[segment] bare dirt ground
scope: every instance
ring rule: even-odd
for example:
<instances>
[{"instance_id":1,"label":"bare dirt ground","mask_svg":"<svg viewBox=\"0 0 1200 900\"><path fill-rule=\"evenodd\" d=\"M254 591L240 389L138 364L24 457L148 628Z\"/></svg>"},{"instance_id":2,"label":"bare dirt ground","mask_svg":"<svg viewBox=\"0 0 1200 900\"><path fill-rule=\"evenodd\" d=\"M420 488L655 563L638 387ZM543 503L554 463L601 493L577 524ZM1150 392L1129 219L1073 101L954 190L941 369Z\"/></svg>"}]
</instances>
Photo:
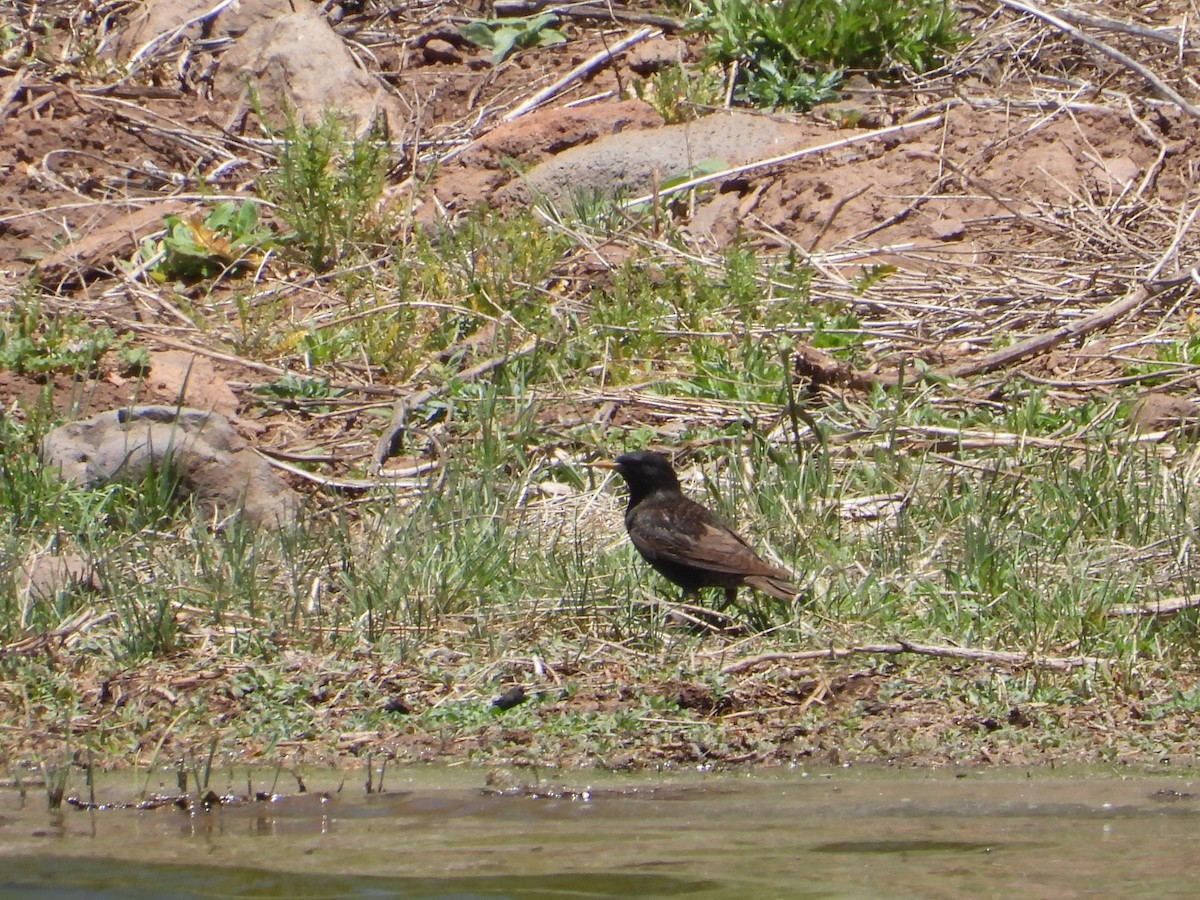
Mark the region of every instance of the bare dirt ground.
<instances>
[{"instance_id":1,"label":"bare dirt ground","mask_svg":"<svg viewBox=\"0 0 1200 900\"><path fill-rule=\"evenodd\" d=\"M698 251L716 252L738 238L764 252L797 251L815 267L817 290L832 298L853 295L856 280L870 266L898 266L872 310L878 337L859 371L868 380L893 374L901 356L956 371L987 371L997 339L1055 334L1196 264L1200 235L1193 227L1200 146L1196 68L1200 13L1191 1L1127 2L1097 4L1095 14L1142 28L1142 35L1089 28L1107 46L1119 48L1182 95L1185 105L1164 97L1142 74L1049 25L992 2L962 5L973 40L945 69L909 83L875 84L863 78L838 107L788 117L794 148L828 143L894 125L930 120L924 126L732 176L680 213ZM152 398L174 403L188 381L187 404L226 411L257 446L281 452L316 444L337 449L330 475L364 471L379 435L377 419L318 419L255 404L249 388L300 366L297 356L258 360L236 352L232 325L201 330L123 271L140 239L160 228L164 213L197 210L206 191L241 197L272 158L235 100L214 99L213 77L230 40L166 41L131 78L106 63L135 13L134 4L41 4L53 22L42 62L0 69L0 291L10 295L35 271L59 307L134 336L155 353L146 384L109 368L85 379L49 376L55 408L88 412ZM309 740L243 746L245 759L342 760L369 750L424 760L536 749L546 762L639 765L879 758L918 763L1031 762L1057 758L1055 748L1009 737L1053 717L1060 732L1075 735L1071 760L1153 760L1160 745L1194 756L1185 714L1141 720L1139 698L1105 709L1011 709L1008 721L977 721L966 702L939 688L940 668L873 662L765 663L720 695L708 685L665 678L650 684L618 665L574 674L583 688L547 707L546 715L618 711L650 693L723 720L719 745L700 745L686 728L666 728L643 743L604 754L497 724L464 740L406 730L360 733L347 725L363 707L394 695L415 708L437 704L450 690L414 668L375 661L324 664L325 728ZM460 214L474 204L510 204L514 159L522 169L613 133L660 127L657 113L629 95L631 84L661 61L695 58L696 39L667 32L582 79L539 109L504 124L502 114L638 26L639 14L663 14L652 4L625 5L626 19L568 18L567 46L523 51L494 68L484 51L446 39L452 25L484 14L473 2L348 6L335 27L404 118L390 124L399 149L390 187L397 202L413 204L415 222ZM137 705L147 725L129 746L140 759L163 747L182 694L194 696L219 727L241 715L240 696L229 689L246 665L209 651L80 682L79 732L100 727L113 705ZM1072 404L1108 391L1125 376L1124 360L1152 353L1163 310L1142 296L1081 341L1056 341L1013 363L1052 387L1056 402ZM279 315L300 321L331 303L319 281L279 268L258 276L286 300ZM0 404L18 417L46 387L47 378L0 371ZM339 384L365 385L385 402L412 392L419 385L372 380L350 365L331 373ZM621 407L622 422L660 426L675 414L631 395ZM44 653L65 670L73 665L62 641L33 636L1 653ZM47 734L35 728L2 738L15 758L36 753ZM582 254L564 264L563 275L581 291L596 273ZM984 675L989 663L962 661L953 674L964 684ZM93 58L77 41L89 31L108 40ZM1183 372L1175 390L1184 397L1195 390L1194 373ZM200 360L190 373L178 354ZM617 244L597 250L618 259Z\"/></svg>"},{"instance_id":2,"label":"bare dirt ground","mask_svg":"<svg viewBox=\"0 0 1200 900\"><path fill-rule=\"evenodd\" d=\"M932 119L930 126L738 175L691 210L687 226L699 247L715 251L740 234L767 251L795 249L815 257L834 297L864 265L897 264L918 300L889 311L904 320L905 338L886 348L892 355L916 352L941 365L975 353L1002 334L1039 332L1095 307L1095 300L1125 293L1133 276L1166 249L1158 275L1178 270L1188 245L1173 246L1194 187L1196 119L1173 103L1159 101L1138 73L1110 64L1062 34L1006 12L966 9L966 20L980 35L947 69L915 84L878 87L863 81L837 109L790 117L793 147L813 146L856 136L871 129L841 127L847 120L875 127ZM0 270L11 286L34 270L76 308L138 333L178 329L167 349L192 349L188 329L153 300L113 278L119 262L132 260L137 240L161 227L162 216L198 208L197 176L215 172L206 189L238 196L269 160L269 150L249 137L237 103L213 103L210 81L220 55L178 46L133 78L86 84L75 69L61 82L33 67L10 72L0 153ZM572 40L566 48L524 51L494 69L483 51L437 40L452 24L481 14L469 4L440 4L418 12L360 13L342 20L339 31L371 47L372 61L408 118L400 129L409 158L397 160L397 181L441 157L434 181L417 199L417 219L461 212L477 203L509 203L514 160L524 168L611 132L655 127L659 117L641 101L619 99L641 75L624 64L609 65L542 108L505 124L498 117L610 41L601 23L583 18L567 27ZM249 384L286 369L288 361L252 363L211 353L212 365L228 383ZM1107 10L1162 32L1185 21L1186 2ZM638 71L677 57L693 58L695 40L666 35L637 48ZM1085 356L1046 355L1033 364L1048 375L1105 373L1093 346ZM135 386L108 376L58 395L93 396L97 407L128 401ZM312 290L298 291L285 311L297 320L321 305ZM69 56L72 4L62 3L55 50ZM1171 47L1145 39L1137 48L1151 63L1171 61ZM948 339L943 326L977 319L960 344ZM116 47L127 10L118 4L109 24ZM920 283L939 286L936 301L920 303ZM11 378L6 395L27 397L30 390ZM1186 69L1179 89L1192 90Z\"/></svg>"}]
</instances>

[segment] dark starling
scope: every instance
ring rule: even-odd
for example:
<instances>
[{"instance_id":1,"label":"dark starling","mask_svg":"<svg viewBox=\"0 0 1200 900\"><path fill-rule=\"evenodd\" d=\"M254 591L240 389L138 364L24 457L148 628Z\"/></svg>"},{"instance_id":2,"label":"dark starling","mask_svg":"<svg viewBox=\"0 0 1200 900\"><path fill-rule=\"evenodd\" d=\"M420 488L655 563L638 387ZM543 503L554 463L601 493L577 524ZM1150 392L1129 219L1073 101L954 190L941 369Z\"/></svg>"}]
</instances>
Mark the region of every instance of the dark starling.
<instances>
[{"instance_id":1,"label":"dark starling","mask_svg":"<svg viewBox=\"0 0 1200 900\"><path fill-rule=\"evenodd\" d=\"M500 710L507 710L516 706L524 702L527 698L526 692L522 686L516 685L506 689L499 695L493 699L492 706Z\"/></svg>"},{"instance_id":2,"label":"dark starling","mask_svg":"<svg viewBox=\"0 0 1200 900\"><path fill-rule=\"evenodd\" d=\"M802 591L792 583L789 573L762 560L747 542L704 506L684 496L678 479L668 459L652 450L623 454L613 462L597 463L597 467L616 470L627 483L630 493L625 522L631 540L642 557L658 572L683 589L686 598L707 587L724 588L727 606L734 602L738 588L744 585L763 591L781 600L792 600Z\"/></svg>"}]
</instances>

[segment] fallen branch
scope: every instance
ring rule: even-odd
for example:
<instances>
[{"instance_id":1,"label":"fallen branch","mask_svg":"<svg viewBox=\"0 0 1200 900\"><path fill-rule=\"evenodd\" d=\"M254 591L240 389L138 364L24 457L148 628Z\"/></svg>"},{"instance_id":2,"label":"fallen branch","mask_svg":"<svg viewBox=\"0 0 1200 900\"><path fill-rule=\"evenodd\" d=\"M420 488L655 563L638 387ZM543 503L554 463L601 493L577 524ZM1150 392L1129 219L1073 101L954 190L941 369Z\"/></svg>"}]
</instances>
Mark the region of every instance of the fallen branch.
<instances>
[{"instance_id":1,"label":"fallen branch","mask_svg":"<svg viewBox=\"0 0 1200 900\"><path fill-rule=\"evenodd\" d=\"M951 377L963 377L985 373L1012 365L1028 358L1043 354L1064 342L1109 326L1121 318L1136 311L1160 294L1191 280L1190 274L1175 279L1141 285L1128 295L1112 302L1096 312L1070 325L1037 335L977 359L966 360L951 367L944 373Z\"/></svg>"},{"instance_id":2,"label":"fallen branch","mask_svg":"<svg viewBox=\"0 0 1200 900\"><path fill-rule=\"evenodd\" d=\"M502 121L507 122L517 118L536 108L563 91L574 82L587 76L629 48L648 38L660 36L662 32L649 27L644 27L610 47L606 48L568 72L558 80L511 110L502 117Z\"/></svg>"},{"instance_id":3,"label":"fallen branch","mask_svg":"<svg viewBox=\"0 0 1200 900\"><path fill-rule=\"evenodd\" d=\"M1111 617L1124 616L1147 616L1171 614L1187 609L1200 607L1200 594L1179 596L1116 606L1108 610L1106 615Z\"/></svg>"},{"instance_id":4,"label":"fallen branch","mask_svg":"<svg viewBox=\"0 0 1200 900\"><path fill-rule=\"evenodd\" d=\"M1174 279L1140 286L1129 295L1116 300L1089 316L1049 332L1038 334L1012 345L977 358L962 361L940 372L942 378L959 378L988 373L1046 353L1063 343L1109 326L1124 316L1134 313L1158 295L1192 280L1190 274ZM840 386L858 390L870 390L874 385L895 386L900 381L896 375L862 372L815 348L802 346L797 350L795 368L797 375L810 381L814 387L822 385Z\"/></svg>"},{"instance_id":5,"label":"fallen branch","mask_svg":"<svg viewBox=\"0 0 1200 900\"><path fill-rule=\"evenodd\" d=\"M996 0L1002 5L1008 8L1034 17L1060 30L1075 40L1120 63L1140 76L1162 96L1174 103L1183 111L1194 118L1200 119L1200 108L1193 105L1161 79L1128 55L1088 35L1054 14L1027 3L1016 0Z\"/></svg>"},{"instance_id":6,"label":"fallen branch","mask_svg":"<svg viewBox=\"0 0 1200 900\"><path fill-rule=\"evenodd\" d=\"M274 456L270 452L254 448L256 453L272 466L281 470L327 489L352 493L363 493L384 488L424 488L427 480L417 480L440 467L440 462L422 463L402 472L393 472L384 477L366 479L326 476L305 469Z\"/></svg>"},{"instance_id":7,"label":"fallen branch","mask_svg":"<svg viewBox=\"0 0 1200 900\"><path fill-rule=\"evenodd\" d=\"M11 76L5 89L0 97L0 134L4 133L9 108L13 103L24 86L28 71L28 66L24 66Z\"/></svg>"},{"instance_id":8,"label":"fallen branch","mask_svg":"<svg viewBox=\"0 0 1200 900\"><path fill-rule=\"evenodd\" d=\"M493 11L496 17L521 17L546 12L565 18L623 22L652 26L670 32L678 32L684 28L685 23L668 16L615 6L611 3L603 4L558 3L553 0L494 0Z\"/></svg>"},{"instance_id":9,"label":"fallen branch","mask_svg":"<svg viewBox=\"0 0 1200 900\"><path fill-rule=\"evenodd\" d=\"M1181 26L1178 33L1170 31L1150 28L1129 22L1086 14L1069 8L1054 9L1054 14L1073 24L1126 34L1169 45L1174 48L1195 49L1195 42L1187 40L1185 30L1186 18Z\"/></svg>"},{"instance_id":10,"label":"fallen branch","mask_svg":"<svg viewBox=\"0 0 1200 900\"><path fill-rule=\"evenodd\" d=\"M986 662L1017 666L1025 665L1057 671L1068 671L1073 668L1106 666L1111 664L1113 660L1084 656L1062 657L1042 656L1013 652L961 647L920 645L902 641L892 644L874 644L843 648L832 648L808 651L767 653L745 658L721 668L721 675L737 674L772 662L793 662L826 659L841 659L860 654L877 655L898 655L907 653L935 657Z\"/></svg>"},{"instance_id":11,"label":"fallen branch","mask_svg":"<svg viewBox=\"0 0 1200 900\"><path fill-rule=\"evenodd\" d=\"M86 608L61 623L58 629L34 635L0 646L0 659L7 656L32 654L44 651L53 645L67 647L75 636L105 624L117 617L115 611L101 612Z\"/></svg>"}]
</instances>

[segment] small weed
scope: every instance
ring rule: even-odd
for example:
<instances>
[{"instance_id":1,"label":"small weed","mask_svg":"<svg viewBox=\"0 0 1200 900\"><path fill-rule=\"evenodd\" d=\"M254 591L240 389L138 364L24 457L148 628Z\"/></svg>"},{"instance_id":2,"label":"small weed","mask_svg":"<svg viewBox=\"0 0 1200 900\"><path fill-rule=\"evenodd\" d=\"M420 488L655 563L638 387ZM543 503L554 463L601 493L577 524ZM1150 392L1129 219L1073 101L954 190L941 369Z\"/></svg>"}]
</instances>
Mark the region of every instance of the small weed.
<instances>
[{"instance_id":1,"label":"small weed","mask_svg":"<svg viewBox=\"0 0 1200 900\"><path fill-rule=\"evenodd\" d=\"M254 388L253 392L260 395L284 399L323 399L341 395L346 392L330 388L328 379L318 379L304 378L288 374L271 383Z\"/></svg>"},{"instance_id":2,"label":"small weed","mask_svg":"<svg viewBox=\"0 0 1200 900\"><path fill-rule=\"evenodd\" d=\"M697 0L699 30L710 38L705 51L707 59L724 64L738 63L742 72L735 95L738 99L759 105L805 109L835 97L844 69L884 70L901 64L924 72L960 42L954 11L942 0L785 0L777 3L759 3L752 0Z\"/></svg>"},{"instance_id":3,"label":"small weed","mask_svg":"<svg viewBox=\"0 0 1200 900\"><path fill-rule=\"evenodd\" d=\"M837 99L843 76L841 70L822 73L812 73L800 70L791 70L772 60L764 60L754 67L753 74L736 88L734 94L736 99L754 107L771 109L778 108L805 110L822 103Z\"/></svg>"},{"instance_id":4,"label":"small weed","mask_svg":"<svg viewBox=\"0 0 1200 900\"><path fill-rule=\"evenodd\" d=\"M258 225L258 205L250 200L240 203L223 202L202 218L198 215L185 218L170 214L165 218L166 234L160 239L145 239L138 253L143 263L150 264L151 278L160 283L175 279L190 281L214 277L252 265L258 258L258 254L272 246L274 239L273 231Z\"/></svg>"},{"instance_id":5,"label":"small weed","mask_svg":"<svg viewBox=\"0 0 1200 900\"><path fill-rule=\"evenodd\" d=\"M853 285L855 293L861 296L897 271L897 267L892 264L879 264L866 267L860 275L854 280Z\"/></svg>"},{"instance_id":6,"label":"small weed","mask_svg":"<svg viewBox=\"0 0 1200 900\"><path fill-rule=\"evenodd\" d=\"M729 163L719 159L708 159L699 162L678 174L662 181L658 186L658 190L664 193L689 181L729 169ZM663 207L674 210L682 208L684 200L697 192L700 188L692 188L690 193L679 191L667 195L662 202ZM651 209L651 201L643 203L627 203L623 204L630 214L643 214Z\"/></svg>"},{"instance_id":7,"label":"small weed","mask_svg":"<svg viewBox=\"0 0 1200 900\"><path fill-rule=\"evenodd\" d=\"M388 147L378 126L359 138L354 135L352 124L329 110L316 124L303 124L291 117L285 128L276 169L266 178L265 191L276 205L279 217L294 231L285 239L300 249L311 268L323 272L354 250L362 253L363 245L380 240L386 231L386 223L373 211L382 191L388 167Z\"/></svg>"},{"instance_id":8,"label":"small weed","mask_svg":"<svg viewBox=\"0 0 1200 900\"><path fill-rule=\"evenodd\" d=\"M108 327L88 323L81 315L55 313L47 314L35 292L31 289L19 293L0 315L0 370L7 369L17 373L30 374L64 371L79 374L93 371L105 353L120 342Z\"/></svg>"},{"instance_id":9,"label":"small weed","mask_svg":"<svg viewBox=\"0 0 1200 900\"><path fill-rule=\"evenodd\" d=\"M294 408L302 404L304 408L316 411L328 410L328 406L322 405L319 401L339 398L347 393L344 389L332 388L328 379L305 378L289 374L280 378L273 382L255 387L252 392L263 399L265 403L276 404L286 408Z\"/></svg>"},{"instance_id":10,"label":"small weed","mask_svg":"<svg viewBox=\"0 0 1200 900\"><path fill-rule=\"evenodd\" d=\"M118 356L120 363L120 373L126 377L143 377L150 369L150 353L145 347L126 346L119 349Z\"/></svg>"},{"instance_id":11,"label":"small weed","mask_svg":"<svg viewBox=\"0 0 1200 900\"><path fill-rule=\"evenodd\" d=\"M69 777L72 760L70 754L64 751L60 758L52 761L44 759L40 760L40 766L47 796L48 810L57 811L61 809Z\"/></svg>"},{"instance_id":12,"label":"small weed","mask_svg":"<svg viewBox=\"0 0 1200 900\"><path fill-rule=\"evenodd\" d=\"M554 46L566 43L568 38L554 27L558 24L558 17L552 13L546 13L530 18L505 18L472 21L460 27L459 32L462 37L476 45L492 51L492 65L498 65L517 49Z\"/></svg>"},{"instance_id":13,"label":"small weed","mask_svg":"<svg viewBox=\"0 0 1200 900\"><path fill-rule=\"evenodd\" d=\"M1200 332L1190 328L1187 337L1159 344L1157 348L1157 360L1162 363L1194 366L1200 364ZM1152 364L1145 368L1149 371L1153 371Z\"/></svg>"},{"instance_id":14,"label":"small weed","mask_svg":"<svg viewBox=\"0 0 1200 900\"><path fill-rule=\"evenodd\" d=\"M653 74L648 81L634 80L633 87L635 96L649 103L669 125L692 120L704 114L706 109L722 106L724 99L724 81L719 71L707 66L690 72L679 62Z\"/></svg>"},{"instance_id":15,"label":"small weed","mask_svg":"<svg viewBox=\"0 0 1200 900\"><path fill-rule=\"evenodd\" d=\"M409 257L415 277L407 290L424 298L452 302L457 309L441 317L430 337L432 347L447 347L492 322L516 323L534 333L546 333L553 307L545 286L571 245L564 233L546 228L529 213L503 217L490 211L468 215L453 227L445 226L434 235L417 237Z\"/></svg>"}]
</instances>

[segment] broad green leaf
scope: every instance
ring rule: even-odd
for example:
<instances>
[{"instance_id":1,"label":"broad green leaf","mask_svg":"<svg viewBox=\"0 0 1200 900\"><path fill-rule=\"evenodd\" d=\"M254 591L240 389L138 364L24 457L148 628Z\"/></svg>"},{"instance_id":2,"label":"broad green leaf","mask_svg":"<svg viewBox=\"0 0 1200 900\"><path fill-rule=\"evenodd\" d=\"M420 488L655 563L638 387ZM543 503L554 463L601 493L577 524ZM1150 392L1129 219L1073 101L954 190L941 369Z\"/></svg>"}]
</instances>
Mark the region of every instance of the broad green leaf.
<instances>
[{"instance_id":1,"label":"broad green leaf","mask_svg":"<svg viewBox=\"0 0 1200 900\"><path fill-rule=\"evenodd\" d=\"M478 46L491 49L495 46L495 36L491 27L483 21L473 21L459 27L459 34L465 39Z\"/></svg>"}]
</instances>

